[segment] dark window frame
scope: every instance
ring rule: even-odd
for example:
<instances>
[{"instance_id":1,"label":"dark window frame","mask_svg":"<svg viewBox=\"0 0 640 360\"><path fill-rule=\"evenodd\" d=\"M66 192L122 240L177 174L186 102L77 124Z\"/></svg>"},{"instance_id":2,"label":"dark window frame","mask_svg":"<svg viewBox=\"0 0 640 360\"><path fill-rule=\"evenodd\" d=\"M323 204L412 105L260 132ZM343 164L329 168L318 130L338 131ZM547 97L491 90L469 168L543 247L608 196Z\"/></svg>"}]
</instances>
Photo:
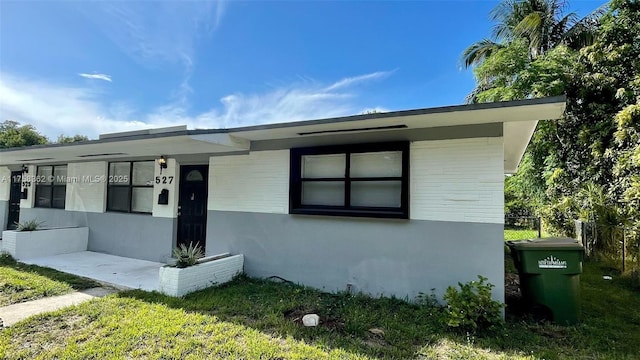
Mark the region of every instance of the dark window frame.
<instances>
[{"instance_id":1,"label":"dark window frame","mask_svg":"<svg viewBox=\"0 0 640 360\"><path fill-rule=\"evenodd\" d=\"M409 219L409 142L389 142L385 143L376 143L296 148L290 150L289 214L359 217L386 218ZM350 155L354 153L385 152L386 151L401 151L402 173L401 177L369 177L355 178L350 177ZM400 207L377 207L351 206L351 181L401 181ZM345 199L344 206L308 205L302 204L302 184L306 181L344 181L344 191ZM306 155L331 155L334 154L345 154L346 160L344 177L336 178L321 178L303 179L302 174L302 158Z\"/></svg>"},{"instance_id":2,"label":"dark window frame","mask_svg":"<svg viewBox=\"0 0 640 360\"><path fill-rule=\"evenodd\" d=\"M64 167L68 169L68 164L61 164L57 165L44 165L36 167L35 188L35 198L33 206L38 208L65 209L66 205L66 181L60 184L55 182L56 179L55 174L55 167ZM53 201L55 189L58 189L63 187L65 196L61 206L54 206L54 201ZM38 197L42 195L42 189L46 189L44 188L49 189L50 193L49 206L38 205ZM43 179L38 175L38 171L44 167L51 167L51 176L52 178L49 184L44 183L48 179Z\"/></svg>"},{"instance_id":3,"label":"dark window frame","mask_svg":"<svg viewBox=\"0 0 640 360\"><path fill-rule=\"evenodd\" d=\"M152 177L151 181L152 185L133 185L133 163L149 162L153 162L155 167L155 161L151 160L139 160L137 161L114 161L108 163L107 172L107 198L106 211L110 212L127 213L136 214L151 215L153 210L149 212L134 211L132 210L133 196L133 188L154 188L153 179ZM111 209L109 205L109 193L111 190L111 188L128 188L128 210ZM128 176L129 182L128 184L119 184L116 182L112 184L109 180L111 179L111 164L115 163L129 163L129 172ZM153 207L153 200L152 202L152 209Z\"/></svg>"}]
</instances>

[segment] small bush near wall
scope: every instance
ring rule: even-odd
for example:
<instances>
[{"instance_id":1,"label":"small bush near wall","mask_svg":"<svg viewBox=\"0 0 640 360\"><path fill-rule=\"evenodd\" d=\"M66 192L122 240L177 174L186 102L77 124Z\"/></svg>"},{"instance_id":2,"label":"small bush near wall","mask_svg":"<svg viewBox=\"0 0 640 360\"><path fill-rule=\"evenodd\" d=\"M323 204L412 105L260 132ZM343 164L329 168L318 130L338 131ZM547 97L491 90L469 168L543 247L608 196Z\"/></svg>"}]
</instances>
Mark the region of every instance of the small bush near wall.
<instances>
[{"instance_id":1,"label":"small bush near wall","mask_svg":"<svg viewBox=\"0 0 640 360\"><path fill-rule=\"evenodd\" d=\"M188 247L184 244L179 244L181 245L173 250L173 254L176 259L175 267L182 268L195 265L200 258L204 257L204 253L198 243L194 244L191 242Z\"/></svg>"},{"instance_id":2,"label":"small bush near wall","mask_svg":"<svg viewBox=\"0 0 640 360\"><path fill-rule=\"evenodd\" d=\"M40 222L35 219L34 219L27 221L18 223L16 230L19 231L34 231L40 229L44 223L45 222Z\"/></svg>"},{"instance_id":3,"label":"small bush near wall","mask_svg":"<svg viewBox=\"0 0 640 360\"><path fill-rule=\"evenodd\" d=\"M497 329L503 325L502 312L503 304L492 299L491 295L491 291L494 285L486 282L488 279L479 275L479 281L473 281L466 283L458 283L460 289L451 286L447 288L443 298L447 303L443 316L444 323L449 327L462 332L475 333L479 331Z\"/></svg>"}]
</instances>

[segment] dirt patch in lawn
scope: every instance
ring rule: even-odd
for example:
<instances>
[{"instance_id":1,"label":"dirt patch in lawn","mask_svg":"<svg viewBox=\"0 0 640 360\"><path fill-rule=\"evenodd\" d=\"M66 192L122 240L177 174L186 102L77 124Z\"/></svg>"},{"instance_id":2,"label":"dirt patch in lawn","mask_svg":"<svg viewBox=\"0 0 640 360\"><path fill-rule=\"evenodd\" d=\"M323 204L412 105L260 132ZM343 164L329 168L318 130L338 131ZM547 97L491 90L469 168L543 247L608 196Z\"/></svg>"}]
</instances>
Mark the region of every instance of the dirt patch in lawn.
<instances>
[{"instance_id":1,"label":"dirt patch in lawn","mask_svg":"<svg viewBox=\"0 0 640 360\"><path fill-rule=\"evenodd\" d=\"M521 297L520 286L520 280L518 274L509 273L505 273L505 298L510 299L508 298L518 299Z\"/></svg>"},{"instance_id":2,"label":"dirt patch in lawn","mask_svg":"<svg viewBox=\"0 0 640 360\"><path fill-rule=\"evenodd\" d=\"M73 315L69 316L43 316L35 322L30 322L28 331L22 332L19 348L19 351L24 352L30 357L47 352L61 343L60 339L64 339L75 333L79 330L87 326L88 322L87 317L78 315Z\"/></svg>"}]
</instances>

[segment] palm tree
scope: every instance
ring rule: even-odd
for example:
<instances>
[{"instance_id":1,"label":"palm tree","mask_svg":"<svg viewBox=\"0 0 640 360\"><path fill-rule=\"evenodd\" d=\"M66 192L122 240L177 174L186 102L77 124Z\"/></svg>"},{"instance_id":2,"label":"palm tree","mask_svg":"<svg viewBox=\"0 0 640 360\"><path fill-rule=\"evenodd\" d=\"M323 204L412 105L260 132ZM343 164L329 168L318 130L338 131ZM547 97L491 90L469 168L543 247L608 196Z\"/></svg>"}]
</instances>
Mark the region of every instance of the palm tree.
<instances>
[{"instance_id":1,"label":"palm tree","mask_svg":"<svg viewBox=\"0 0 640 360\"><path fill-rule=\"evenodd\" d=\"M577 49L592 43L600 16L606 12L606 4L589 15L581 19L573 12L564 15L568 2L564 0L504 0L490 12L490 19L496 23L492 32L492 39L484 39L469 46L462 54L462 61L465 68L479 64L496 51L517 39L526 39L529 44L529 53L532 60L561 44Z\"/></svg>"}]
</instances>

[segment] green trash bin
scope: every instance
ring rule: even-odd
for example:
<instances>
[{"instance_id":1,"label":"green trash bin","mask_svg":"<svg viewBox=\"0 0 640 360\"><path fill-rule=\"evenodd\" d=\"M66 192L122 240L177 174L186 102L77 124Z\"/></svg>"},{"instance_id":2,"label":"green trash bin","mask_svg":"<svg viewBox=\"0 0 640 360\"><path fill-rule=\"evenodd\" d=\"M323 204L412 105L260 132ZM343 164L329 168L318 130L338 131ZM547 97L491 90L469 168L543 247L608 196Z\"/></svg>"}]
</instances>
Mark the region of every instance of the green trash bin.
<instances>
[{"instance_id":1,"label":"green trash bin","mask_svg":"<svg viewBox=\"0 0 640 360\"><path fill-rule=\"evenodd\" d=\"M582 271L582 264L584 249L576 240L569 238L553 238L549 239L536 239L521 241L512 241L508 242L514 262L520 276L520 286L523 298L530 307L543 306L551 312L554 322L564 325L576 324L580 316L580 275Z\"/></svg>"}]
</instances>

